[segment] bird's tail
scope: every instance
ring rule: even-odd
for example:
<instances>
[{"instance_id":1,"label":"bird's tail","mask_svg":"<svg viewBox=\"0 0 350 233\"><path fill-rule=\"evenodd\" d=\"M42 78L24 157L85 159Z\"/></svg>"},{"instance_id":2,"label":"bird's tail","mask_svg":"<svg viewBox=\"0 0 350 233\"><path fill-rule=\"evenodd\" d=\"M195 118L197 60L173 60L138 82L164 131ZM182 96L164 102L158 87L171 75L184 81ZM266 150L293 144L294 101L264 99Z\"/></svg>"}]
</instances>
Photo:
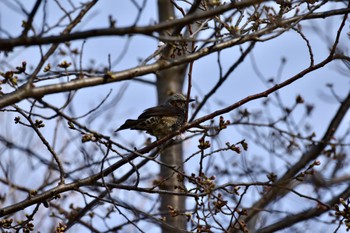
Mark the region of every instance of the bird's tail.
<instances>
[{"instance_id":1,"label":"bird's tail","mask_svg":"<svg viewBox=\"0 0 350 233\"><path fill-rule=\"evenodd\" d=\"M116 132L121 130L130 129L136 129L135 127L139 124L140 120L138 120L128 119L128 120L116 130L114 131Z\"/></svg>"}]
</instances>

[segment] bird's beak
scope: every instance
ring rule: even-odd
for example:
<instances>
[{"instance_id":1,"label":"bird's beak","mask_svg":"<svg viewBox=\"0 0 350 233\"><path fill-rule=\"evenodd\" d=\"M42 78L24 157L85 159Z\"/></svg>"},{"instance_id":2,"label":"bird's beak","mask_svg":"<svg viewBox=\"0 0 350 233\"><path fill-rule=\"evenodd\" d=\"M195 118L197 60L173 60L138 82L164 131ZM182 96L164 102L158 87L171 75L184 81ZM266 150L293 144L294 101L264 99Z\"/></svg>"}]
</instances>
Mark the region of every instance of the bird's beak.
<instances>
[{"instance_id":1,"label":"bird's beak","mask_svg":"<svg viewBox=\"0 0 350 233\"><path fill-rule=\"evenodd\" d=\"M188 101L189 103L195 101L195 99L190 98Z\"/></svg>"}]
</instances>

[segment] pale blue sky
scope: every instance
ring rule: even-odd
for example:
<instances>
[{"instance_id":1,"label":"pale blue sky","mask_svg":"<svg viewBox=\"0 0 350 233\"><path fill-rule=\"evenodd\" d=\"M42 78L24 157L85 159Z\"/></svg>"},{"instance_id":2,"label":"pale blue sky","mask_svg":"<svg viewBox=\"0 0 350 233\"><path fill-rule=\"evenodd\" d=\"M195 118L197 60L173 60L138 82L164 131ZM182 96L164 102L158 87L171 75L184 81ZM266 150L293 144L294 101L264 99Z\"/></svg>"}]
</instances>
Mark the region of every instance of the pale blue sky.
<instances>
[{"instance_id":1,"label":"pale blue sky","mask_svg":"<svg viewBox=\"0 0 350 233\"><path fill-rule=\"evenodd\" d=\"M310 74L279 91L284 102L291 106L295 101L295 97L299 94L304 98L306 102L315 104L315 110L312 115L312 125L319 139L325 130L330 119L339 105L330 95L328 89L324 86L328 83L333 83L338 96L344 97L349 92L349 77L341 76L337 70L339 66L345 67L340 61L334 62L319 70ZM281 80L286 80L309 66L309 57L307 47L301 37L293 30L275 39L257 44L253 52L255 60L262 74L267 78L275 77L282 57L288 59L281 76ZM137 82L129 82L128 88L113 114L114 121L110 122L95 121L90 127L97 130L102 125L104 134L114 137L113 132L118 127L128 118L135 118L146 108L156 105L156 91L154 87ZM215 110L221 108L216 104L216 100L221 100L225 107L247 96L266 90L252 68L251 57L249 57L229 78L213 97L213 101L208 102L204 109ZM112 15L117 21L117 26L128 26L134 22L136 10L129 1L100 0L96 5L91 13L87 16L88 22L77 28L79 30L104 27L108 27L108 15ZM88 64L91 59L96 60L96 66L101 67L107 64L109 53L113 62L122 53L128 37L107 37L90 39L84 44L83 64ZM202 93L206 93L218 79L217 57L214 53L195 62L192 76L194 84L200 91L193 88L192 97L204 98ZM136 35L132 38L125 56L112 70L117 71L137 66L141 60L147 57L157 49L157 40L149 37ZM333 40L336 31L340 23L339 17L327 21L327 25L321 25L322 20L314 20L304 24L304 31L312 46L316 63L327 56L329 45L317 34L310 27L310 23L321 28ZM83 89L77 95L74 101L77 105L76 111L77 115L82 115L98 104L112 88L114 94L121 88L125 88L122 82ZM13 36L17 36L21 30L20 24L23 19L23 14L18 14L8 8L10 1L0 0L0 11L1 27L6 29ZM6 58L0 53L0 61L5 60L13 67L18 66L23 60L35 66L39 56L38 48L31 49L17 48ZM148 1L146 7L138 25L148 25L157 22L156 1ZM138 146L142 146L147 136L136 131L123 131L119 133L120 138L113 138L118 141L131 140ZM237 58L239 47L234 47L223 51L221 55L224 72ZM238 141L244 139L232 126L223 136L222 141ZM54 4L49 1L48 17L53 24L63 13L56 8L51 8ZM250 110L261 109L262 99L251 102L245 106ZM196 150L197 141L193 140L185 144L187 155ZM195 159L185 167L188 173L195 170L197 166ZM46 97L56 103L63 101L60 94ZM251 145L247 155L259 154L256 146ZM341 40L341 44L348 46L349 41L344 33ZM74 41L71 46L81 49L82 41ZM154 81L155 77L152 73L141 78ZM48 133L47 137L53 137L49 132L53 129L49 126L42 131ZM22 2L27 6L32 6L35 0ZM0 72L9 68L0 63ZM349 125L349 115L343 124ZM207 114L203 110L197 117ZM302 107L299 116L295 117L301 117L303 113ZM240 161L239 156L231 159ZM41 21L36 19L35 26ZM0 36L4 38L4 33L0 32ZM349 53L348 47L343 51ZM14 132L19 128L12 128ZM61 3L66 4L66 0ZM25 106L22 101L21 106ZM38 18L42 17L39 13ZM246 44L242 47L247 48Z\"/></svg>"}]
</instances>

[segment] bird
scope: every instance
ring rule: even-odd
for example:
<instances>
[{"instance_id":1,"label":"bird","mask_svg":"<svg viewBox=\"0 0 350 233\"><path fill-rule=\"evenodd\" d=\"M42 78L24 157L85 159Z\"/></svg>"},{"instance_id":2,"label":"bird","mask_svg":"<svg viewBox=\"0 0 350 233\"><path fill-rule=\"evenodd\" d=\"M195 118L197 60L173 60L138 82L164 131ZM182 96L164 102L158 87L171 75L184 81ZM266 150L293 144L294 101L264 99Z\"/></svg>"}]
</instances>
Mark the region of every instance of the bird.
<instances>
[{"instance_id":1,"label":"bird","mask_svg":"<svg viewBox=\"0 0 350 233\"><path fill-rule=\"evenodd\" d=\"M163 137L180 129L186 122L187 107L186 102L187 98L183 95L179 93L175 93L166 100L164 104L146 109L143 112L137 119L130 119L126 120L124 124L119 127L115 132L127 129L145 131L149 134L159 139ZM189 99L189 103L195 100L193 99Z\"/></svg>"}]
</instances>

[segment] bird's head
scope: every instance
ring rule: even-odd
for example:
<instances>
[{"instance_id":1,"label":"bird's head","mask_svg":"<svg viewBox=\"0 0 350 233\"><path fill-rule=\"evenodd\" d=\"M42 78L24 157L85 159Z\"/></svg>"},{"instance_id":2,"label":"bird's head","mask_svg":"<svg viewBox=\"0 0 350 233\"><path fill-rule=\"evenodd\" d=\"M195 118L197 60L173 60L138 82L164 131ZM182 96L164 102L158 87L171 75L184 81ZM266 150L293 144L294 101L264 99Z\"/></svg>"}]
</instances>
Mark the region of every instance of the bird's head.
<instances>
[{"instance_id":1,"label":"bird's head","mask_svg":"<svg viewBox=\"0 0 350 233\"><path fill-rule=\"evenodd\" d=\"M184 110L186 109L186 97L183 95L179 93L177 93L169 97L165 103L167 105L168 105ZM189 103L190 102L194 101L194 99L189 99Z\"/></svg>"}]
</instances>

